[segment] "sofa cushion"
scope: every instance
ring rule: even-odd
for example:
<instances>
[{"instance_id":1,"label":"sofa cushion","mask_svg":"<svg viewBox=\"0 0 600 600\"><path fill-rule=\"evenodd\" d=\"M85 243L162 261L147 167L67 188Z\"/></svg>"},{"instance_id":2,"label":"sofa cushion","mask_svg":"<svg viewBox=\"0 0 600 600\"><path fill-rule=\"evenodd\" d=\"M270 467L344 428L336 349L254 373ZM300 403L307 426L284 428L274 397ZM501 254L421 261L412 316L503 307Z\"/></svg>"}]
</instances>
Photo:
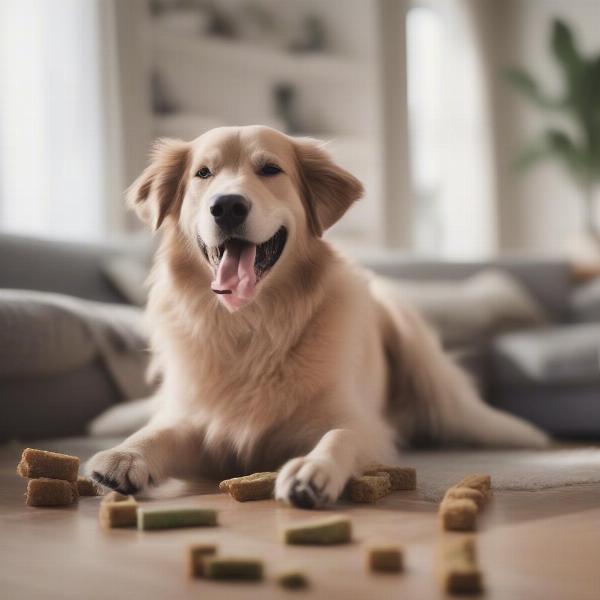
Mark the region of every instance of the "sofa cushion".
<instances>
[{"instance_id":1,"label":"sofa cushion","mask_svg":"<svg viewBox=\"0 0 600 600\"><path fill-rule=\"evenodd\" d=\"M492 342L491 359L494 384L501 386L527 386L543 384L578 385L598 383L600 392L600 323L568 325L535 331L505 334L500 336Z\"/></svg>"},{"instance_id":2,"label":"sofa cushion","mask_svg":"<svg viewBox=\"0 0 600 600\"><path fill-rule=\"evenodd\" d=\"M570 304L571 313L574 319L579 322L600 322L600 277L593 281L576 289L571 297Z\"/></svg>"},{"instance_id":3,"label":"sofa cushion","mask_svg":"<svg viewBox=\"0 0 600 600\"><path fill-rule=\"evenodd\" d=\"M499 270L491 269L477 274L462 281L413 281L376 276L371 284L376 294L383 294L399 304L407 303L418 310L439 334L444 345L448 347L457 347L477 344L499 333L524 328L538 327L547 323L548 319L543 308L513 276Z\"/></svg>"}]
</instances>

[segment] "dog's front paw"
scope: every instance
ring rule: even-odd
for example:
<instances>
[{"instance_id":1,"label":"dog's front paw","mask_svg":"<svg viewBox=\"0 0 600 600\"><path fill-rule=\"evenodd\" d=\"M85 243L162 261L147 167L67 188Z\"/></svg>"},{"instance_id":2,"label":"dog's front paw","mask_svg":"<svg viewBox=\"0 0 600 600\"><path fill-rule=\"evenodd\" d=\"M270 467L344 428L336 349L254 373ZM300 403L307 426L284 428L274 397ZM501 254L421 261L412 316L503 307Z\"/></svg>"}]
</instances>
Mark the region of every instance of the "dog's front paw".
<instances>
[{"instance_id":1,"label":"dog's front paw","mask_svg":"<svg viewBox=\"0 0 600 600\"><path fill-rule=\"evenodd\" d=\"M87 473L96 481L123 494L135 494L150 483L152 479L147 463L141 453L130 450L112 449L96 453L88 462L86 466Z\"/></svg>"},{"instance_id":2,"label":"dog's front paw","mask_svg":"<svg viewBox=\"0 0 600 600\"><path fill-rule=\"evenodd\" d=\"M276 499L286 502L300 508L314 508L336 501L345 485L347 479L333 461L308 457L294 458L286 463L276 479L275 494Z\"/></svg>"}]
</instances>

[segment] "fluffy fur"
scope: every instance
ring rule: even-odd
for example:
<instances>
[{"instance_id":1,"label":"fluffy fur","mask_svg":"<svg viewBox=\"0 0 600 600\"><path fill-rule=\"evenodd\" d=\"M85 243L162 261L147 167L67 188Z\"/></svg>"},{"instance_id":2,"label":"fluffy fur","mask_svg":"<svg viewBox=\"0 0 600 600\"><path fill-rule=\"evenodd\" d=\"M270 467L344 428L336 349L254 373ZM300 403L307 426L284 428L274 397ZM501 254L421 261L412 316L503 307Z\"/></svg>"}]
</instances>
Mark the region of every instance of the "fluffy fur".
<instances>
[{"instance_id":1,"label":"fluffy fur","mask_svg":"<svg viewBox=\"0 0 600 600\"><path fill-rule=\"evenodd\" d=\"M396 463L399 448L415 440L494 446L546 446L546 435L527 423L483 404L466 375L446 356L428 326L406 306L393 305L370 288L368 275L339 255L321 236L362 193L361 183L334 163L315 140L298 140L264 127L217 128L190 143L165 141L158 145L151 164L130 189L129 200L144 220L164 230L151 276L147 320L152 333L153 371L161 380L150 422L113 449L94 455L87 467L96 480L127 494L170 477L225 476L279 469L276 497L301 507L311 507L336 500L349 477L369 463ZM228 312L210 288L213 272L198 243L199 238L208 245L219 244L219 234L207 207L215 193L243 193L252 203L245 235L260 244L284 225L289 234L282 256L259 283L256 299L236 312ZM273 177L261 177L257 170L264 161L276 162L284 171ZM213 175L209 180L200 180L193 174L208 164Z\"/></svg>"}]
</instances>

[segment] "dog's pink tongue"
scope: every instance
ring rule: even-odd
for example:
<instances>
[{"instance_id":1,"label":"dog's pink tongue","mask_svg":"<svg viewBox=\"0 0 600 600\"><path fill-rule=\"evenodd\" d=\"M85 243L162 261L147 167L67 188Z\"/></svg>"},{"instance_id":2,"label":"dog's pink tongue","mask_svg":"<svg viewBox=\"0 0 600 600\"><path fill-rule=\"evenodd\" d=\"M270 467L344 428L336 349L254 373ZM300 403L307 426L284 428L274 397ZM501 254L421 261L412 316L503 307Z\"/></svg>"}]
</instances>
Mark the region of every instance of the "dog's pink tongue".
<instances>
[{"instance_id":1,"label":"dog's pink tongue","mask_svg":"<svg viewBox=\"0 0 600 600\"><path fill-rule=\"evenodd\" d=\"M254 293L256 282L256 275L254 269L254 265L256 254L256 245L250 243L233 240L226 243L225 251L218 268L215 279L211 285L212 290L217 293L220 301L232 312L240 308L250 301Z\"/></svg>"}]
</instances>

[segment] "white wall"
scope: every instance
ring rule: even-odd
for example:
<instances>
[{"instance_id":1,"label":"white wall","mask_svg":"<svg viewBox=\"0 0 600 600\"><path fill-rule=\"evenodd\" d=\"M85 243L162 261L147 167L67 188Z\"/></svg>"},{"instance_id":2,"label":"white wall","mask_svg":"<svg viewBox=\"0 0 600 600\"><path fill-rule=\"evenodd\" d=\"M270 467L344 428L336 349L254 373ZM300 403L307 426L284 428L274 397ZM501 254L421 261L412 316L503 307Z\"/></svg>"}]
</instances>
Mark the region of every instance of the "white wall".
<instances>
[{"instance_id":1,"label":"white wall","mask_svg":"<svg viewBox=\"0 0 600 600\"><path fill-rule=\"evenodd\" d=\"M544 127L545 119L508 85L497 78L496 103L499 167L499 204L501 249L506 252L530 252L547 256L560 255L567 239L580 228L582 215L577 192L570 180L556 164L543 163L523 175L516 173L511 164L522 145ZM549 35L552 19L559 16L573 27L581 48L586 52L600 53L600 0L506 0L499 9L496 34L498 68L514 65L524 66L550 89L557 90L560 81L558 71L549 51Z\"/></svg>"}]
</instances>

